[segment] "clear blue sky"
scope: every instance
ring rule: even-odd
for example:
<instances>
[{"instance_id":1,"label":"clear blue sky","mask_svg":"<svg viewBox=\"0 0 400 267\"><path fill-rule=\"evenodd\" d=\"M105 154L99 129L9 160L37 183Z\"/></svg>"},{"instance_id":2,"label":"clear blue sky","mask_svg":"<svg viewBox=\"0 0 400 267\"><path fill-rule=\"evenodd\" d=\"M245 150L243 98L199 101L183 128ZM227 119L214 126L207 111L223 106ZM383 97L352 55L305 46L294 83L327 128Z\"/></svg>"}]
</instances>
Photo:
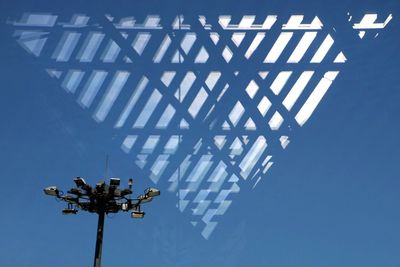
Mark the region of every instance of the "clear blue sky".
<instances>
[{"instance_id":1,"label":"clear blue sky","mask_svg":"<svg viewBox=\"0 0 400 267\"><path fill-rule=\"evenodd\" d=\"M110 157L110 175L121 178L124 184L132 176L135 181L135 194L154 184L162 190L162 196L145 207L145 220L131 220L129 214L112 215L106 219L102 266L132 266L150 264L157 266L255 266L292 267L399 266L400 232L400 174L399 170L400 152L400 99L398 65L400 58L399 15L400 5L398 1L353 1L349 4L332 1L207 1L178 1L158 2L154 1L72 1L56 3L52 1L16 1L0 3L0 77L2 83L0 101L1 130L0 155L2 185L0 189L0 266L12 267L39 266L91 266L93 259L97 219L96 215L79 212L77 216L62 216L61 211L64 205L44 195L42 189L49 185L56 185L65 190L73 186L73 178L80 175L92 184L104 178L106 154ZM189 30L197 35L193 48L199 50L202 44L207 44L209 58L202 64L191 64L197 53L189 53L182 64L163 61L155 65L151 51L155 52L167 33L172 39L171 47L177 46L176 39L183 37L182 31L164 28L161 35L153 34L142 55L139 44L134 52L130 46L135 39L128 29L128 39L115 62L105 64L100 52L89 61L91 47L87 53L76 51L71 60L55 60L54 52L65 31L75 32L60 26L50 29L38 28L48 40L37 56L24 50L18 42L22 27L11 24L26 12L57 15L57 22L68 22L73 14L87 14L93 28L83 29L79 46L91 46L83 42L89 31L105 34L98 50L107 49L107 40L114 40L121 45L125 40L104 15L111 14L117 23L121 17L134 16L139 24L148 15L157 15L169 25L177 14L182 14L189 20L203 14L216 29L219 15L232 15L232 24L238 24L243 15L256 15L255 24L262 24L267 15L277 15L277 24L267 32L259 48L247 61L243 56L255 33L248 33L238 48L226 37L233 32L217 30L221 38L215 51L198 23ZM246 86L252 78L261 85L257 94L273 95L267 86L269 79L281 71L292 71L294 76L307 70L322 76L327 70L340 72L308 121L300 128L294 118L301 105L295 105L278 131L271 131L267 120L263 121L252 100L245 93ZM210 193L204 200L215 200L217 194L236 183L241 192L230 194L227 200L233 200L225 213L214 218L218 225L206 239L201 234L205 226L201 216L194 214L196 191L188 194L189 206L181 213L176 207L179 198L170 184L176 167L190 154L189 170L177 187L187 189L185 183L198 176L195 162L211 156L213 169L220 161L227 165L226 172L230 175L237 172L239 180L223 184L222 188ZM306 54L299 63L291 64L281 60L269 65L262 63L272 45L291 15L304 15L307 24L317 15L324 25L315 42L321 43L327 34L331 34L334 44L321 64L309 64L313 54ZM163 71L176 71L178 76L191 71L199 80L211 71L220 71L222 79L213 90L205 89L210 95L204 105L211 107L212 92L222 91L226 82L229 88L207 120L205 107L195 115L190 114L189 101L179 108L179 97L174 98L175 82L164 88L159 79ZM74 89L63 83L70 71L82 71L86 80L95 69L108 72L107 82L112 83L112 73L129 71L130 77L107 116L103 118L99 109L103 100L98 96L93 100L97 107L82 100L84 85ZM149 98L156 87L164 98L153 108L160 114L170 102L176 109L176 115L167 129L158 130L153 127L132 127L147 102L140 97L127 120L130 125L119 128L114 127L134 89L143 75L149 78L149 85L143 89L143 97ZM219 151L212 139L217 135L226 135L231 142L238 136L248 135L250 144L254 144L258 136L266 137L268 147L263 157L271 153L274 163L265 176L255 173L262 160L255 162L248 179L244 170L243 154L229 158L228 149ZM169 154L169 164L159 177L151 176L150 167L164 152L159 148L140 151L148 136L161 136L160 143L175 135L181 135L183 140L175 153ZM245 132L243 118L235 128L225 132L211 125L221 126L238 99L244 104L244 117L253 117L258 130ZM367 30L362 40L352 26L368 13L377 13L380 24L392 13L393 19L381 30ZM233 51L232 61L227 64L221 56L224 41ZM130 152L122 145L127 136L138 136ZM341 50L348 60L342 64L332 64L333 59ZM280 135L289 136L290 144L282 150L279 140ZM177 128L182 116L189 121L189 130ZM45 69L62 71L61 78L49 76ZM284 87L275 100L280 102L291 87ZM270 71L264 85L257 71ZM145 167L134 161L147 154ZM204 180L200 188L207 189L215 183ZM132 63L125 63L123 53L133 57ZM201 86L190 92L186 97L194 98ZM198 153L195 146L201 137L203 141ZM155 125L159 119L154 116L147 123ZM319 47L313 42L309 49L315 51ZM172 48L165 54L172 57L174 52ZM209 170L204 179L209 179L213 173ZM206 169L208 165L199 164L198 169ZM286 48L292 52L296 42ZM291 52L283 52L282 57L289 57ZM302 35L294 35L293 39L299 41ZM261 181L252 189L258 177ZM299 102L308 99L303 95ZM312 80L315 87L319 80Z\"/></svg>"}]
</instances>

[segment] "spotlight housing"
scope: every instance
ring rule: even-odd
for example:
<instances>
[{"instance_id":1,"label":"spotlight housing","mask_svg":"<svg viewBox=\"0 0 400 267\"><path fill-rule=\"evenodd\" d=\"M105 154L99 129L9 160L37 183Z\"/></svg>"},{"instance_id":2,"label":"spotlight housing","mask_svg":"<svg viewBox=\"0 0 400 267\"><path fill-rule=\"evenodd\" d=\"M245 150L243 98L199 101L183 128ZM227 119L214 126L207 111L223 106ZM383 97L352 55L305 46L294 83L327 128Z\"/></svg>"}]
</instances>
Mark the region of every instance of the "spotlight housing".
<instances>
[{"instance_id":1,"label":"spotlight housing","mask_svg":"<svg viewBox=\"0 0 400 267\"><path fill-rule=\"evenodd\" d=\"M149 188L145 190L145 194L150 197L159 196L160 194L160 190L159 190L155 188Z\"/></svg>"},{"instance_id":2,"label":"spotlight housing","mask_svg":"<svg viewBox=\"0 0 400 267\"><path fill-rule=\"evenodd\" d=\"M68 192L68 193L73 194L79 196L83 195L83 193L80 189L76 188L71 188Z\"/></svg>"},{"instance_id":3,"label":"spotlight housing","mask_svg":"<svg viewBox=\"0 0 400 267\"><path fill-rule=\"evenodd\" d=\"M56 186L48 186L50 187L46 187L44 190L45 194L51 196L59 196L59 191Z\"/></svg>"},{"instance_id":4,"label":"spotlight housing","mask_svg":"<svg viewBox=\"0 0 400 267\"><path fill-rule=\"evenodd\" d=\"M140 203L144 203L151 202L153 198L147 195L139 195L138 198L140 201Z\"/></svg>"},{"instance_id":5,"label":"spotlight housing","mask_svg":"<svg viewBox=\"0 0 400 267\"><path fill-rule=\"evenodd\" d=\"M87 185L87 184L84 179L80 177L76 177L74 180L75 184L76 182L77 187L83 187Z\"/></svg>"},{"instance_id":6,"label":"spotlight housing","mask_svg":"<svg viewBox=\"0 0 400 267\"><path fill-rule=\"evenodd\" d=\"M145 212L139 211L134 211L131 213L131 217L136 219L140 219L144 218Z\"/></svg>"},{"instance_id":7,"label":"spotlight housing","mask_svg":"<svg viewBox=\"0 0 400 267\"><path fill-rule=\"evenodd\" d=\"M70 195L65 195L60 198L63 199L65 202L73 204L78 203L78 197Z\"/></svg>"},{"instance_id":8,"label":"spotlight housing","mask_svg":"<svg viewBox=\"0 0 400 267\"><path fill-rule=\"evenodd\" d=\"M120 191L120 196L123 196L132 194L132 191L129 189L124 189Z\"/></svg>"},{"instance_id":9,"label":"spotlight housing","mask_svg":"<svg viewBox=\"0 0 400 267\"><path fill-rule=\"evenodd\" d=\"M112 186L116 186L116 187L120 185L120 179L118 178L110 178L110 185Z\"/></svg>"},{"instance_id":10,"label":"spotlight housing","mask_svg":"<svg viewBox=\"0 0 400 267\"><path fill-rule=\"evenodd\" d=\"M63 210L62 213L64 215L76 215L78 211L78 210L71 208L67 208Z\"/></svg>"}]
</instances>

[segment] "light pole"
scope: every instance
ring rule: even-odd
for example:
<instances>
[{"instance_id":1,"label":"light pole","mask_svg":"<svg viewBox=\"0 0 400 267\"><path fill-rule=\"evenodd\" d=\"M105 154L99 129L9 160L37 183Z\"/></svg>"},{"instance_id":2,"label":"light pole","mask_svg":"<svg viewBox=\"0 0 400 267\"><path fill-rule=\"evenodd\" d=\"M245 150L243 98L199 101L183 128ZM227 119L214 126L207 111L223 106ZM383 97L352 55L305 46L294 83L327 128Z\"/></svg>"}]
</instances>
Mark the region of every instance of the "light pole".
<instances>
[{"instance_id":1,"label":"light pole","mask_svg":"<svg viewBox=\"0 0 400 267\"><path fill-rule=\"evenodd\" d=\"M143 194L133 199L131 198L133 181L129 178L128 188L122 189L118 189L120 182L120 178L110 178L110 184L108 185L103 181L98 182L94 188L87 184L83 178L79 177L74 179L77 187L67 191L68 194L64 194L55 186L51 186L44 189L45 194L48 195L53 196L63 201L67 202L67 207L61 212L65 215L74 214L78 213L78 209L92 213L98 213L98 222L96 244L94 262L94 267L100 267L101 261L102 248L104 224L105 214L112 213L117 213L120 211L131 211L131 218L143 218L145 214L141 209L140 205L151 201L156 196L160 195L160 190L153 188L149 188L145 190Z\"/></svg>"}]
</instances>

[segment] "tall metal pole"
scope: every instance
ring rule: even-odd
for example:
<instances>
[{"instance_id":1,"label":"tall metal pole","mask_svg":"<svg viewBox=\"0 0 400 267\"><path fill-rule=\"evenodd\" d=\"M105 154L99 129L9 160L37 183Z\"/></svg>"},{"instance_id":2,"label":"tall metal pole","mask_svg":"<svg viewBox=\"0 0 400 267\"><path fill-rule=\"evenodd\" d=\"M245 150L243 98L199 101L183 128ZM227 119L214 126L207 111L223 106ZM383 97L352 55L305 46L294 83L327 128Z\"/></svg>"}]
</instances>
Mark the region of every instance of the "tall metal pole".
<instances>
[{"instance_id":1,"label":"tall metal pole","mask_svg":"<svg viewBox=\"0 0 400 267\"><path fill-rule=\"evenodd\" d=\"M98 213L98 222L95 252L94 263L94 267L100 267L101 263L102 250L105 214L113 213L117 213L122 210L126 212L132 210L131 217L134 218L143 218L145 214L140 208L141 204L151 201L155 197L160 195L160 191L155 188L147 188L142 195L139 195L137 199L133 199L129 196L132 194L132 179L129 179L128 188L122 189L117 188L120 184L120 178L110 178L110 183L109 185L102 181L98 182L94 188L87 184L83 178L77 176L74 180L78 188L71 188L65 196L62 191L58 190L56 186L51 186L44 189L45 194L56 198L66 202L68 206L61 212L66 215L78 213L78 209L92 213Z\"/></svg>"},{"instance_id":2,"label":"tall metal pole","mask_svg":"<svg viewBox=\"0 0 400 267\"><path fill-rule=\"evenodd\" d=\"M101 261L102 248L103 238L104 223L105 213L104 211L99 211L99 214L97 232L96 246L95 250L94 267L100 267Z\"/></svg>"}]
</instances>

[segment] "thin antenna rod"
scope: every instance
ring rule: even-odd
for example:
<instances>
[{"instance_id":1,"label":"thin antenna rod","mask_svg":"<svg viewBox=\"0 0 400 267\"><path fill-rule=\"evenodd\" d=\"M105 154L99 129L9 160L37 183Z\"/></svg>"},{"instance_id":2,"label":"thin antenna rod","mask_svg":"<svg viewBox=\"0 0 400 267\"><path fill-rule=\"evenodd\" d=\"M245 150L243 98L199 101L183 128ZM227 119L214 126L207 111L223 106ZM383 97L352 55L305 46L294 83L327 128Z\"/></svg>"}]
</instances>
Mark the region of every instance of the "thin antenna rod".
<instances>
[{"instance_id":1,"label":"thin antenna rod","mask_svg":"<svg viewBox=\"0 0 400 267\"><path fill-rule=\"evenodd\" d=\"M108 172L109 158L108 153L106 156L105 171L105 179L108 179Z\"/></svg>"}]
</instances>

